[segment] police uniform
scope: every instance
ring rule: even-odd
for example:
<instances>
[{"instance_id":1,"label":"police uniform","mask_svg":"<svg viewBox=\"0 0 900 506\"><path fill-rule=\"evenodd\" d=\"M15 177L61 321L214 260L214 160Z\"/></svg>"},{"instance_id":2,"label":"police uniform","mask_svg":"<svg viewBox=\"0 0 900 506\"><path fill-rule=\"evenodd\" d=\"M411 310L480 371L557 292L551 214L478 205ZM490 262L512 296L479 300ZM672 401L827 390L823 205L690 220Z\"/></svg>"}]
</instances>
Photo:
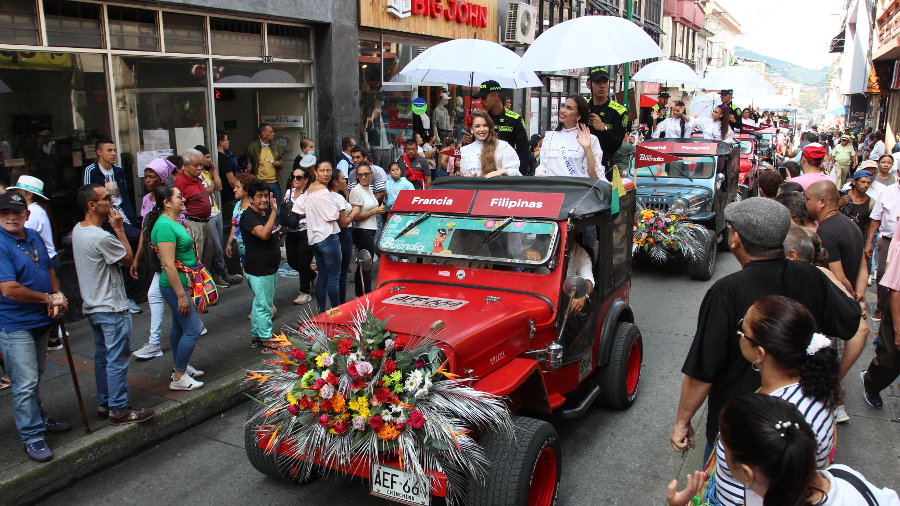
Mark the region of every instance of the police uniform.
<instances>
[{"instance_id":1,"label":"police uniform","mask_svg":"<svg viewBox=\"0 0 900 506\"><path fill-rule=\"evenodd\" d=\"M529 139L523 117L514 111L504 108L500 115L489 114L492 120L499 139L505 141L514 148L519 158L520 164L519 170L522 175L533 175L533 168L531 164L532 154L529 143ZM473 97L482 99L492 92L501 92L503 88L495 81L488 80L482 83L479 90Z\"/></svg>"},{"instance_id":2,"label":"police uniform","mask_svg":"<svg viewBox=\"0 0 900 506\"><path fill-rule=\"evenodd\" d=\"M731 114L733 114L735 118L734 122L729 122L732 129L735 133L740 133L742 124L742 110L738 107L732 103L726 105L724 102L719 106L723 106L727 107ZM732 90L722 90L719 95L729 94L733 94ZM727 120L729 118L723 118Z\"/></svg>"},{"instance_id":3,"label":"police uniform","mask_svg":"<svg viewBox=\"0 0 900 506\"><path fill-rule=\"evenodd\" d=\"M595 130L591 125L591 133L597 137L600 143L603 153L602 163L606 167L608 180L613 180L609 172L611 159L622 144L628 125L628 110L622 105L608 97L607 103L600 105L594 104L592 99L588 101L590 113L598 115L606 126L606 131ZM603 78L609 79L609 73L607 67L592 67L589 72L589 80L596 82Z\"/></svg>"}]
</instances>

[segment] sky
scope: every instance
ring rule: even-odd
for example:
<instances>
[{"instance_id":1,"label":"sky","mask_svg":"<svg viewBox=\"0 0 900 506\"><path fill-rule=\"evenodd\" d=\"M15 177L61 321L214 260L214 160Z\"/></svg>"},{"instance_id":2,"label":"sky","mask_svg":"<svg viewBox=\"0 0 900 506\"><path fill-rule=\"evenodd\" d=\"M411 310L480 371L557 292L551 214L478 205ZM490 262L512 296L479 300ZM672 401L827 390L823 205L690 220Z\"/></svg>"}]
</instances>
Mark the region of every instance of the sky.
<instances>
[{"instance_id":1,"label":"sky","mask_svg":"<svg viewBox=\"0 0 900 506\"><path fill-rule=\"evenodd\" d=\"M818 69L831 65L834 56L828 53L830 40L839 32L845 0L718 0L720 5L726 9L741 25L742 33L736 44L767 56L778 58L807 68Z\"/></svg>"}]
</instances>

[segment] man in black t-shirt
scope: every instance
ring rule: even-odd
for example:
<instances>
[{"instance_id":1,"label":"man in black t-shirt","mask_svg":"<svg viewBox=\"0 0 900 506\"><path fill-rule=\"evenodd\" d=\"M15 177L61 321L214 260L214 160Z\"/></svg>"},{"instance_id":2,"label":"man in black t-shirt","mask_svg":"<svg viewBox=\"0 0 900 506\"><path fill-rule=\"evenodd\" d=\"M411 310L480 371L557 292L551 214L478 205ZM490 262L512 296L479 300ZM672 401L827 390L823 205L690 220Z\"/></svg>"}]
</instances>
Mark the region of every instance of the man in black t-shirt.
<instances>
[{"instance_id":1,"label":"man in black t-shirt","mask_svg":"<svg viewBox=\"0 0 900 506\"><path fill-rule=\"evenodd\" d=\"M725 218L730 230L730 249L744 268L719 280L707 291L699 310L697 331L682 369L684 377L676 420L670 438L673 448L681 452L693 446L692 418L705 399L709 398L706 431L707 458L719 429L718 422L720 412L726 401L737 395L752 392L760 387L760 377L741 353L737 334L738 324L755 301L766 295L783 295L802 303L814 316L819 332L845 340L849 339L858 331L861 314L860 305L848 297L817 268L809 264L785 259L782 245L790 226L790 214L784 206L773 200L756 197L730 204L725 210Z\"/></svg>"},{"instance_id":2,"label":"man in black t-shirt","mask_svg":"<svg viewBox=\"0 0 900 506\"><path fill-rule=\"evenodd\" d=\"M828 255L828 268L848 291L859 301L864 301L868 278L868 270L864 253L865 241L857 225L839 210L840 195L834 183L830 181L820 181L810 185L806 190L808 218L819 222L817 232Z\"/></svg>"},{"instance_id":3,"label":"man in black t-shirt","mask_svg":"<svg viewBox=\"0 0 900 506\"><path fill-rule=\"evenodd\" d=\"M248 185L247 192L251 197L250 207L242 213L240 221L241 233L246 250L245 272L254 296L251 308L251 346L265 346L264 341L272 338L272 318L274 310L274 299L277 275L281 260L279 238L273 231L277 214L277 203L274 196L270 193L268 184L260 180L256 180Z\"/></svg>"}]
</instances>

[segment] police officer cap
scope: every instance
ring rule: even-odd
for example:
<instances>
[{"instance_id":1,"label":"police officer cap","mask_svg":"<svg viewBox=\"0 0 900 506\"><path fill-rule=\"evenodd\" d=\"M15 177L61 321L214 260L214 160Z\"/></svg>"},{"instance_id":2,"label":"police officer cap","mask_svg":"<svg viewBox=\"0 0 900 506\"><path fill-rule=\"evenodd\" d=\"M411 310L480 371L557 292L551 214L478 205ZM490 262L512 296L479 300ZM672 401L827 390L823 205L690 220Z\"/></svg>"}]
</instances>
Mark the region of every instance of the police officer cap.
<instances>
[{"instance_id":1,"label":"police officer cap","mask_svg":"<svg viewBox=\"0 0 900 506\"><path fill-rule=\"evenodd\" d=\"M781 247L791 225L790 214L787 207L774 200L762 197L754 197L729 204L725 209L725 219L740 236L743 242L759 247L772 249Z\"/></svg>"},{"instance_id":2,"label":"police officer cap","mask_svg":"<svg viewBox=\"0 0 900 506\"><path fill-rule=\"evenodd\" d=\"M670 94L667 92L664 91L658 94L659 99L660 98L670 98Z\"/></svg>"},{"instance_id":3,"label":"police officer cap","mask_svg":"<svg viewBox=\"0 0 900 506\"><path fill-rule=\"evenodd\" d=\"M473 95L473 98L482 98L486 97L489 93L494 92L501 92L502 88L498 82L494 80L488 80L481 83L479 90L476 94Z\"/></svg>"},{"instance_id":4,"label":"police officer cap","mask_svg":"<svg viewBox=\"0 0 900 506\"><path fill-rule=\"evenodd\" d=\"M593 82L598 82L604 78L608 80L610 79L610 73L608 67L604 66L599 67L591 67L589 71L589 79Z\"/></svg>"},{"instance_id":5,"label":"police officer cap","mask_svg":"<svg viewBox=\"0 0 900 506\"><path fill-rule=\"evenodd\" d=\"M733 94L733 90L731 89L724 89L720 91L720 95L731 95Z\"/></svg>"}]
</instances>

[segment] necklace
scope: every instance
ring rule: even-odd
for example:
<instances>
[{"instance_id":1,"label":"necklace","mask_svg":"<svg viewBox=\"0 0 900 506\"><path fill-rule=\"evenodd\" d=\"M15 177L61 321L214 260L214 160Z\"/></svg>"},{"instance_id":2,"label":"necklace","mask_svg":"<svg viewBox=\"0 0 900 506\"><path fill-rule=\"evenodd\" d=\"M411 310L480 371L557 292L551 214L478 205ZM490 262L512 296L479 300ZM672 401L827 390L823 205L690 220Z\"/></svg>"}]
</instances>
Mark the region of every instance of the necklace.
<instances>
[{"instance_id":1,"label":"necklace","mask_svg":"<svg viewBox=\"0 0 900 506\"><path fill-rule=\"evenodd\" d=\"M32 246L33 252L30 252L25 248L17 241L15 243L17 247L29 257L34 263L39 263L39 257L37 249Z\"/></svg>"}]
</instances>

